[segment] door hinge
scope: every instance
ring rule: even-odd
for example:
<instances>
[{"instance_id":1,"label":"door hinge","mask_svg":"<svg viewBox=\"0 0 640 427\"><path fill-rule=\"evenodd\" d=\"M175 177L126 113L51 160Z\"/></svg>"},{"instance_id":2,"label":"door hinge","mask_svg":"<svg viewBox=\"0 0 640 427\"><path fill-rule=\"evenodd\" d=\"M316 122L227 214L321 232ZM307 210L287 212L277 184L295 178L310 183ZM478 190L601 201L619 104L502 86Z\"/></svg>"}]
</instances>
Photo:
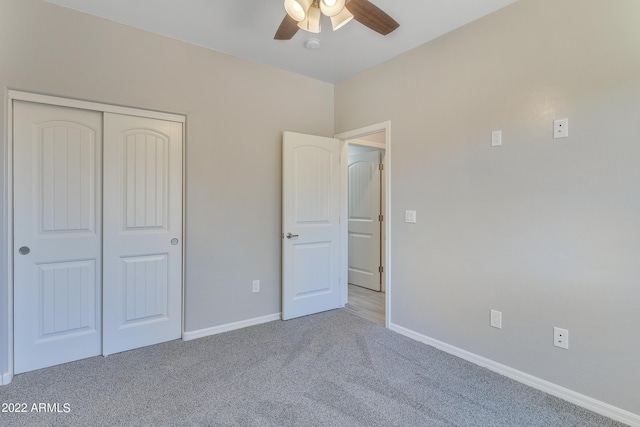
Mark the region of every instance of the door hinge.
<instances>
[{"instance_id":1,"label":"door hinge","mask_svg":"<svg viewBox=\"0 0 640 427\"><path fill-rule=\"evenodd\" d=\"M384 272L384 268L383 266L379 266L379 273L383 273Z\"/></svg>"},{"instance_id":2,"label":"door hinge","mask_svg":"<svg viewBox=\"0 0 640 427\"><path fill-rule=\"evenodd\" d=\"M384 221L384 217L383 214L380 214L379 217L379 222L383 222Z\"/></svg>"},{"instance_id":3,"label":"door hinge","mask_svg":"<svg viewBox=\"0 0 640 427\"><path fill-rule=\"evenodd\" d=\"M382 171L384 170L384 166L383 164L379 164L379 170Z\"/></svg>"}]
</instances>

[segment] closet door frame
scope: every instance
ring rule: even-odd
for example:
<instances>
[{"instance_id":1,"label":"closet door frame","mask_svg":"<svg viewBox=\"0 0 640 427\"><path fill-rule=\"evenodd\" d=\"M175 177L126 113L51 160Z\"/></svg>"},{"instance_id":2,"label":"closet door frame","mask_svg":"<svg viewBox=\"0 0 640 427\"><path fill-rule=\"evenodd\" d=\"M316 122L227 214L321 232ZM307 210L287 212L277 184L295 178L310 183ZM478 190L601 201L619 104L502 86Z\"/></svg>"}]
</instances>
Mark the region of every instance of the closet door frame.
<instances>
[{"instance_id":1,"label":"closet door frame","mask_svg":"<svg viewBox=\"0 0 640 427\"><path fill-rule=\"evenodd\" d=\"M7 350L8 372L0 375L0 385L9 384L13 378L14 366L14 326L13 317L14 297L13 292L14 284L13 265L14 261L13 234L13 214L14 210L13 195L13 101L24 101L108 113L112 113L164 120L182 123L183 140L182 151L182 237L181 242L182 260L182 299L181 303L182 311L182 334L184 338L184 320L185 310L184 306L185 264L184 260L185 248L185 220L186 216L184 198L186 193L185 189L186 132L186 116L177 114L146 110L52 96L14 90L7 90L7 114L6 127L7 131L6 140L7 144L5 168L6 172L5 179L6 208L4 213L6 217L6 233L7 239L5 243L7 269L5 278L8 286L7 293L6 321L7 329Z\"/></svg>"}]
</instances>

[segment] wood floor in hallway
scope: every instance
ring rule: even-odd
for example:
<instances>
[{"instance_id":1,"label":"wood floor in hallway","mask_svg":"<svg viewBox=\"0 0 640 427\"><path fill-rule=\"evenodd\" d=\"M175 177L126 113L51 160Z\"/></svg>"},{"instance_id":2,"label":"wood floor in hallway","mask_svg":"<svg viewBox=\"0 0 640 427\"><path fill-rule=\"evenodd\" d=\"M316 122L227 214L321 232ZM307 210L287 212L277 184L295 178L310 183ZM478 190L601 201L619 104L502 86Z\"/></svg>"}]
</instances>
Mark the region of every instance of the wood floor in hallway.
<instances>
[{"instance_id":1,"label":"wood floor in hallway","mask_svg":"<svg viewBox=\"0 0 640 427\"><path fill-rule=\"evenodd\" d=\"M383 325L385 325L385 294L357 286L349 284L348 295L348 302L345 308L349 311L355 314Z\"/></svg>"}]
</instances>

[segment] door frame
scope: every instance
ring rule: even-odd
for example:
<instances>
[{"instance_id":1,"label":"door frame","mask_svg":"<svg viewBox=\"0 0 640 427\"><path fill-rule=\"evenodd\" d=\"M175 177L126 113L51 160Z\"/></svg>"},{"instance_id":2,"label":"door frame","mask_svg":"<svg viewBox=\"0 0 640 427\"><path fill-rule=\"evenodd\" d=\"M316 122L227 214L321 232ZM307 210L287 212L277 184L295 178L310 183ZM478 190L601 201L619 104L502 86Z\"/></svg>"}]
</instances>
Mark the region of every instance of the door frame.
<instances>
[{"instance_id":1,"label":"door frame","mask_svg":"<svg viewBox=\"0 0 640 427\"><path fill-rule=\"evenodd\" d=\"M391 203L392 199L391 188L391 121L386 121L334 135L336 139L343 141L341 156L342 161L340 166L341 172L341 186L343 190L341 196L341 217L346 219L341 223L341 245L342 249L341 269L344 280L342 280L342 305L346 304L348 300L348 255L348 163L348 150L349 142L376 133L385 132L385 141L384 145L371 142L364 144L360 140L357 144L378 148L385 150L383 179L384 209L384 241L382 246L384 253L384 270L383 274L385 286L385 327L389 329L391 321L391 292L392 288L391 239Z\"/></svg>"},{"instance_id":2,"label":"door frame","mask_svg":"<svg viewBox=\"0 0 640 427\"><path fill-rule=\"evenodd\" d=\"M7 286L7 315L6 319L7 335L7 372L0 373L0 385L8 385L13 378L14 368L14 325L13 318L14 296L13 292L14 284L13 264L14 260L13 209L13 101L24 101L87 110L143 117L182 123L183 140L182 153L182 211L183 215L181 247L182 253L182 278L181 307L182 311L181 328L181 333L184 340L185 292L185 262L186 208L185 198L186 194L186 115L134 108L39 94L9 89L6 93L6 133L5 182L5 209L3 213L6 219L6 227L5 231L7 238L5 244L7 269L5 278Z\"/></svg>"}]
</instances>

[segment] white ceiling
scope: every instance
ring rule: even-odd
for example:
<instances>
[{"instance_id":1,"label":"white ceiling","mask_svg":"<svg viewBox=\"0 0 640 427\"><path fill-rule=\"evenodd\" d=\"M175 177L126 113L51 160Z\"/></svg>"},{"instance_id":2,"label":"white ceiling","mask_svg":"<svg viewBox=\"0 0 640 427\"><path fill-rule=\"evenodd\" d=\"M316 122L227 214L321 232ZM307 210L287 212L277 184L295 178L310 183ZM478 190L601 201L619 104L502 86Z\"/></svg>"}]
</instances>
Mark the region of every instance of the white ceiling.
<instances>
[{"instance_id":1,"label":"white ceiling","mask_svg":"<svg viewBox=\"0 0 640 427\"><path fill-rule=\"evenodd\" d=\"M301 30L289 41L276 41L273 37L285 14L282 0L45 0L50 2L145 30L205 47L256 62L266 64L328 82L335 83L372 67L512 3L517 0L373 0L372 2L400 23L400 27L388 36L382 36L354 21L333 33L329 19L323 16L323 32L316 35ZM303 43L312 36L321 40L321 49L313 51L304 48Z\"/></svg>"}]
</instances>

